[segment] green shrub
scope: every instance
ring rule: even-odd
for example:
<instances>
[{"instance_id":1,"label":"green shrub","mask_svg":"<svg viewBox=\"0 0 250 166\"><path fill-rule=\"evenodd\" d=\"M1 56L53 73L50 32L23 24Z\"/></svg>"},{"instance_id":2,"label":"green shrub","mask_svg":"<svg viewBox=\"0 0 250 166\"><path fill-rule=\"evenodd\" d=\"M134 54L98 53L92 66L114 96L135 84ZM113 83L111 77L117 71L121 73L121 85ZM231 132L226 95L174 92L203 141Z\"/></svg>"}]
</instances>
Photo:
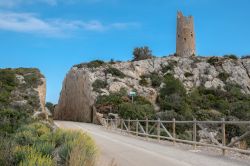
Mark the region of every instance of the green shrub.
<instances>
[{"instance_id":1,"label":"green shrub","mask_svg":"<svg viewBox=\"0 0 250 166\"><path fill-rule=\"evenodd\" d=\"M92 85L94 91L99 92L100 92L100 89L106 88L107 84L106 81L105 81L98 79L94 81Z\"/></svg>"},{"instance_id":2,"label":"green shrub","mask_svg":"<svg viewBox=\"0 0 250 166\"><path fill-rule=\"evenodd\" d=\"M51 129L49 128L50 127L40 122L33 122L35 123L30 123L32 124L22 126L18 131L20 132L25 131L30 131L34 134L32 135L37 135L39 137L44 134L50 133Z\"/></svg>"},{"instance_id":3,"label":"green shrub","mask_svg":"<svg viewBox=\"0 0 250 166\"><path fill-rule=\"evenodd\" d=\"M144 75L140 76L141 80L140 78L139 85L144 86L148 86L148 81L145 79L148 78Z\"/></svg>"},{"instance_id":4,"label":"green shrub","mask_svg":"<svg viewBox=\"0 0 250 166\"><path fill-rule=\"evenodd\" d=\"M35 149L34 149L30 146L23 146L17 145L19 146L15 146L13 151L14 161L15 165L17 165L21 162L27 158L27 155L32 154L33 154L37 153Z\"/></svg>"},{"instance_id":5,"label":"green shrub","mask_svg":"<svg viewBox=\"0 0 250 166\"><path fill-rule=\"evenodd\" d=\"M33 145L37 139L36 135L33 135L35 134L31 131L27 131L29 130L25 131L22 131L15 134L15 141L20 145Z\"/></svg>"},{"instance_id":6,"label":"green shrub","mask_svg":"<svg viewBox=\"0 0 250 166\"><path fill-rule=\"evenodd\" d=\"M193 73L187 72L185 72L184 75L186 77L192 77L193 75Z\"/></svg>"},{"instance_id":7,"label":"green shrub","mask_svg":"<svg viewBox=\"0 0 250 166\"><path fill-rule=\"evenodd\" d=\"M231 76L227 73L223 72L221 73L219 73L218 78L222 80L224 82Z\"/></svg>"},{"instance_id":8,"label":"green shrub","mask_svg":"<svg viewBox=\"0 0 250 166\"><path fill-rule=\"evenodd\" d=\"M246 56L242 56L241 59L249 59L250 57L250 55L244 55Z\"/></svg>"},{"instance_id":9,"label":"green shrub","mask_svg":"<svg viewBox=\"0 0 250 166\"><path fill-rule=\"evenodd\" d=\"M146 99L145 97L141 96L135 96L134 99L134 103L140 105L147 105L145 104L151 105L151 102Z\"/></svg>"},{"instance_id":10,"label":"green shrub","mask_svg":"<svg viewBox=\"0 0 250 166\"><path fill-rule=\"evenodd\" d=\"M1 85L0 83L1 87L0 88L3 89L5 89L9 91L13 90L14 88L17 84L14 70L10 69L0 69L0 79Z\"/></svg>"},{"instance_id":11,"label":"green shrub","mask_svg":"<svg viewBox=\"0 0 250 166\"><path fill-rule=\"evenodd\" d=\"M47 133L40 136L39 139L40 142L47 142L52 143L56 146L54 147L58 147L60 146L64 143L65 137L65 132L61 131L63 130L57 129L56 131Z\"/></svg>"},{"instance_id":12,"label":"green shrub","mask_svg":"<svg viewBox=\"0 0 250 166\"><path fill-rule=\"evenodd\" d=\"M147 116L150 120L153 116L154 114L154 109L152 105L150 104L146 104L142 105L130 103L123 103L119 105L119 109L118 113L121 118L126 119L130 118L131 119L145 119Z\"/></svg>"},{"instance_id":13,"label":"green shrub","mask_svg":"<svg viewBox=\"0 0 250 166\"><path fill-rule=\"evenodd\" d=\"M207 60L207 64L208 63L211 65L215 65L219 62L219 58L217 57L211 57Z\"/></svg>"},{"instance_id":14,"label":"green shrub","mask_svg":"<svg viewBox=\"0 0 250 166\"><path fill-rule=\"evenodd\" d=\"M159 87L161 85L162 79L159 75L160 74L155 73L151 73L149 77L150 77L152 86L155 87Z\"/></svg>"},{"instance_id":15,"label":"green shrub","mask_svg":"<svg viewBox=\"0 0 250 166\"><path fill-rule=\"evenodd\" d=\"M33 146L36 150L38 152L45 156L52 156L52 154L55 149L55 145L54 143L44 142L36 142Z\"/></svg>"},{"instance_id":16,"label":"green shrub","mask_svg":"<svg viewBox=\"0 0 250 166\"><path fill-rule=\"evenodd\" d=\"M35 68L17 68L13 70L16 72L14 73L21 75L26 75L31 73L36 75L37 78L44 78L44 77L41 73L39 69Z\"/></svg>"},{"instance_id":17,"label":"green shrub","mask_svg":"<svg viewBox=\"0 0 250 166\"><path fill-rule=\"evenodd\" d=\"M48 108L48 109L52 115L53 117L55 106L54 104L50 102L46 102L46 106L45 104L46 108Z\"/></svg>"},{"instance_id":18,"label":"green shrub","mask_svg":"<svg viewBox=\"0 0 250 166\"><path fill-rule=\"evenodd\" d=\"M237 60L238 58L236 55L232 54L228 55L224 55L224 58L228 58L233 60Z\"/></svg>"},{"instance_id":19,"label":"green shrub","mask_svg":"<svg viewBox=\"0 0 250 166\"><path fill-rule=\"evenodd\" d=\"M139 47L134 49L133 54L134 58L133 56L133 61L136 61L148 59L152 59L154 56L152 55L152 51L146 46L142 47Z\"/></svg>"},{"instance_id":20,"label":"green shrub","mask_svg":"<svg viewBox=\"0 0 250 166\"><path fill-rule=\"evenodd\" d=\"M175 78L174 77L173 75L169 74L168 74L164 76L163 82L165 83L164 87L160 90L160 96L164 98L167 94L168 95L176 93L181 94L179 95L184 96L186 95L186 91L181 81Z\"/></svg>"},{"instance_id":21,"label":"green shrub","mask_svg":"<svg viewBox=\"0 0 250 166\"><path fill-rule=\"evenodd\" d=\"M185 131L177 135L178 140L179 139L192 141L192 131L185 130Z\"/></svg>"},{"instance_id":22,"label":"green shrub","mask_svg":"<svg viewBox=\"0 0 250 166\"><path fill-rule=\"evenodd\" d=\"M90 68L97 68L102 66L106 63L104 61L98 60L94 60L92 61L88 63L87 62L87 67Z\"/></svg>"},{"instance_id":23,"label":"green shrub","mask_svg":"<svg viewBox=\"0 0 250 166\"><path fill-rule=\"evenodd\" d=\"M28 73L30 74L26 74L24 77L26 84L26 86L35 88L39 87L37 86L42 84L42 83L39 76L34 73Z\"/></svg>"},{"instance_id":24,"label":"green shrub","mask_svg":"<svg viewBox=\"0 0 250 166\"><path fill-rule=\"evenodd\" d=\"M162 111L168 111L172 110L179 114L183 115L184 117L188 119L192 117L190 107L186 100L187 100L186 97L187 99L186 91L182 83L172 75L170 74L166 74L168 75L165 75L163 80L164 84L164 86L160 89L160 93L157 100L159 104Z\"/></svg>"},{"instance_id":25,"label":"green shrub","mask_svg":"<svg viewBox=\"0 0 250 166\"><path fill-rule=\"evenodd\" d=\"M174 70L174 66L171 64L168 65L164 66L166 65L163 66L162 64L162 70L161 68L162 73L166 73L170 71L173 71Z\"/></svg>"},{"instance_id":26,"label":"green shrub","mask_svg":"<svg viewBox=\"0 0 250 166\"><path fill-rule=\"evenodd\" d=\"M25 123L28 123L30 120L29 115L27 113L11 109L3 109L5 110L0 110L0 133L1 135L7 133L14 133L18 128L20 126Z\"/></svg>"},{"instance_id":27,"label":"green shrub","mask_svg":"<svg viewBox=\"0 0 250 166\"><path fill-rule=\"evenodd\" d=\"M0 105L1 103L5 106L9 104L10 100L11 91L14 90L17 85L15 74L15 72L11 69L0 69Z\"/></svg>"},{"instance_id":28,"label":"green shrub","mask_svg":"<svg viewBox=\"0 0 250 166\"><path fill-rule=\"evenodd\" d=\"M125 74L118 69L116 68L111 67L107 68L104 72L107 74L113 74L111 75L116 76L120 78L124 78L125 76Z\"/></svg>"},{"instance_id":29,"label":"green shrub","mask_svg":"<svg viewBox=\"0 0 250 166\"><path fill-rule=\"evenodd\" d=\"M224 115L219 112L215 110L211 110L211 109L209 110L200 110L196 112L195 111L195 116L197 120L205 121L208 120L220 120L223 116Z\"/></svg>"},{"instance_id":30,"label":"green shrub","mask_svg":"<svg viewBox=\"0 0 250 166\"><path fill-rule=\"evenodd\" d=\"M0 165L7 166L11 166L15 164L13 158L14 157L13 154L13 147L17 146L16 145L14 141L13 141L11 137L4 137L0 136L0 141L1 139L0 144Z\"/></svg>"},{"instance_id":31,"label":"green shrub","mask_svg":"<svg viewBox=\"0 0 250 166\"><path fill-rule=\"evenodd\" d=\"M124 102L123 98L123 94L122 94L118 92L114 93L110 93L109 95L98 96L97 99L96 104L95 104L97 109L100 111L108 112L111 111L116 112L118 109L118 105L122 103L123 102Z\"/></svg>"},{"instance_id":32,"label":"green shrub","mask_svg":"<svg viewBox=\"0 0 250 166\"><path fill-rule=\"evenodd\" d=\"M42 156L44 155L37 153L33 153L35 154L30 154L22 161L21 161L19 165L22 166L35 166L33 165L38 166L54 166L56 165L52 158L47 156Z\"/></svg>"},{"instance_id":33,"label":"green shrub","mask_svg":"<svg viewBox=\"0 0 250 166\"><path fill-rule=\"evenodd\" d=\"M65 134L65 141L59 151L59 155L63 161L64 161L67 163L74 163L74 161L75 159L76 161L75 162L86 163L93 163L94 165L96 158L96 154L97 150L93 141L89 136L84 133L80 132L70 131L66 131Z\"/></svg>"}]
</instances>

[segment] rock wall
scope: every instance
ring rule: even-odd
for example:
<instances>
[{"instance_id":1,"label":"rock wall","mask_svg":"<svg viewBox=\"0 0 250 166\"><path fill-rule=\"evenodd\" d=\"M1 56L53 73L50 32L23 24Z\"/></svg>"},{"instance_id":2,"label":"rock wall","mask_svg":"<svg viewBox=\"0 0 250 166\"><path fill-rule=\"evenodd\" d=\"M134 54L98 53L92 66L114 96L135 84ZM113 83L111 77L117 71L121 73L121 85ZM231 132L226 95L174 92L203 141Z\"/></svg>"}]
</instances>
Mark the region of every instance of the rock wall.
<instances>
[{"instance_id":1,"label":"rock wall","mask_svg":"<svg viewBox=\"0 0 250 166\"><path fill-rule=\"evenodd\" d=\"M207 88L224 88L225 84L231 83L239 85L244 93L250 93L250 80L249 76L250 70L250 59L240 59L236 60L230 58L216 57L212 61L210 57L184 57L168 56L170 57L157 58L132 62L119 62L102 65L101 67L95 68L89 68L85 63L77 67L72 67L68 74L66 76L63 85L59 101L55 113L55 118L58 119L91 122L94 116L93 106L98 95L107 95L111 92L119 91L122 87L128 90L136 89L138 94L145 97L155 105L155 109L157 110L156 98L159 92L159 88L155 88L149 85L145 86L140 85L141 76L152 73L156 73L162 76L168 73L173 74L175 78L181 79L186 89L190 91L195 87L203 86ZM123 79L111 74L105 74L104 70L111 67L118 69L126 75ZM92 86L93 82L98 79L107 82L107 86L98 92L94 91ZM225 79L221 77L225 75Z\"/></svg>"},{"instance_id":2,"label":"rock wall","mask_svg":"<svg viewBox=\"0 0 250 166\"><path fill-rule=\"evenodd\" d=\"M92 83L93 81L91 77L91 73L86 69L82 69L72 68L67 75L63 83L63 85L59 101L59 103L56 108L55 115L55 119L60 119L78 121L91 122L92 120L91 115L92 117L92 106L94 103L94 95L92 92Z\"/></svg>"},{"instance_id":3,"label":"rock wall","mask_svg":"<svg viewBox=\"0 0 250 166\"><path fill-rule=\"evenodd\" d=\"M38 88L34 89L38 92L38 95L40 103L40 107L42 111L42 112L46 112L45 108L46 100L46 80L45 78L41 78L41 82L42 82L39 86L38 84Z\"/></svg>"}]
</instances>

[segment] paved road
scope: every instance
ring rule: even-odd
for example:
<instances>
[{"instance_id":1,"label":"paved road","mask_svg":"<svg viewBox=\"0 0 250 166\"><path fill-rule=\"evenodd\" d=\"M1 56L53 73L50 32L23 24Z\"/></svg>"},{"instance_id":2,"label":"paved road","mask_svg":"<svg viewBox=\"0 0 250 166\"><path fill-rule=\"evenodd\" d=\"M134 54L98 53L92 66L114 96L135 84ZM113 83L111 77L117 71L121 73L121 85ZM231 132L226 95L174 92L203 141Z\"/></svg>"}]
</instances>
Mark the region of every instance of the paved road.
<instances>
[{"instance_id":1,"label":"paved road","mask_svg":"<svg viewBox=\"0 0 250 166\"><path fill-rule=\"evenodd\" d=\"M158 144L154 142L150 142L130 136L125 136L114 132L108 131L101 126L90 124L75 122L55 121L58 126L62 128L75 129L79 129L90 134L95 140L97 145L100 149L100 160L98 165L103 166L111 166L110 163L113 159L117 164L117 166L226 166L249 165L250 162L233 160L226 157L218 156L213 156L204 154L204 153L187 150L179 149L171 145L166 145Z\"/></svg>"}]
</instances>

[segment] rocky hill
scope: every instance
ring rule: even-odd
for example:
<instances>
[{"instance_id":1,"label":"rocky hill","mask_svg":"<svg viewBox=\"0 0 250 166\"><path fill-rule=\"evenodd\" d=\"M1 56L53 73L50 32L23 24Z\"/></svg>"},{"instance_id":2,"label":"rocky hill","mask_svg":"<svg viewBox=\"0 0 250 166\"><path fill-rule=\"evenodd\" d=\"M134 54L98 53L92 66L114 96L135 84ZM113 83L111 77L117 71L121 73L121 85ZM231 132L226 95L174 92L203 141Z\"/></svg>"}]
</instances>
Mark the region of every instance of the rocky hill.
<instances>
[{"instance_id":1,"label":"rocky hill","mask_svg":"<svg viewBox=\"0 0 250 166\"><path fill-rule=\"evenodd\" d=\"M27 113L32 115L38 112L45 112L45 108L46 86L46 81L44 77L38 69L32 68L18 68L14 69L0 69L0 111L9 109Z\"/></svg>"},{"instance_id":2,"label":"rocky hill","mask_svg":"<svg viewBox=\"0 0 250 166\"><path fill-rule=\"evenodd\" d=\"M239 59L235 56L219 57L191 57L187 58L175 56L167 56L169 57L155 58L137 61L121 62L110 62L94 61L73 66L67 74L63 83L62 89L58 105L55 114L56 119L72 120L77 121L92 122L96 115L105 116L109 113L119 113L123 107L119 105L115 107L114 100L103 98L103 96L119 96L118 92L126 90L125 95L121 96L122 103L132 101L126 94L131 91L136 91L137 95L150 102L153 107L154 112L159 114L160 112L173 111L174 115L181 114L187 114L195 109L197 114L201 114L205 110L213 110L207 114L216 112L221 115L233 116L233 113L238 107L239 102L249 102L250 86L250 59L246 58ZM230 114L224 113L228 110L230 110ZM171 87L174 85L181 87ZM231 110L232 106L235 110ZM182 91L182 85L184 88Z\"/></svg>"}]
</instances>

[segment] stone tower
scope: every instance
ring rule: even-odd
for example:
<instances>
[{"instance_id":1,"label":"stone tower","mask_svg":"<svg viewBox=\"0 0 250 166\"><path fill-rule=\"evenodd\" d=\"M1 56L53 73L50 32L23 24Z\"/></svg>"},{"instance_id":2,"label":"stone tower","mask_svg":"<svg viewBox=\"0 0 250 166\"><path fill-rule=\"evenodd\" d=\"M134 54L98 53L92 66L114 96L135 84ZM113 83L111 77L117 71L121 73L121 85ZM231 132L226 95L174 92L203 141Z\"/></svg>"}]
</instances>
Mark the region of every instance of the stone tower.
<instances>
[{"instance_id":1,"label":"stone tower","mask_svg":"<svg viewBox=\"0 0 250 166\"><path fill-rule=\"evenodd\" d=\"M189 17L183 16L182 12L178 12L177 15L177 25L176 44L176 54L179 56L185 57L189 57L195 55L195 38L194 25L194 21L192 16L187 16Z\"/></svg>"}]
</instances>

